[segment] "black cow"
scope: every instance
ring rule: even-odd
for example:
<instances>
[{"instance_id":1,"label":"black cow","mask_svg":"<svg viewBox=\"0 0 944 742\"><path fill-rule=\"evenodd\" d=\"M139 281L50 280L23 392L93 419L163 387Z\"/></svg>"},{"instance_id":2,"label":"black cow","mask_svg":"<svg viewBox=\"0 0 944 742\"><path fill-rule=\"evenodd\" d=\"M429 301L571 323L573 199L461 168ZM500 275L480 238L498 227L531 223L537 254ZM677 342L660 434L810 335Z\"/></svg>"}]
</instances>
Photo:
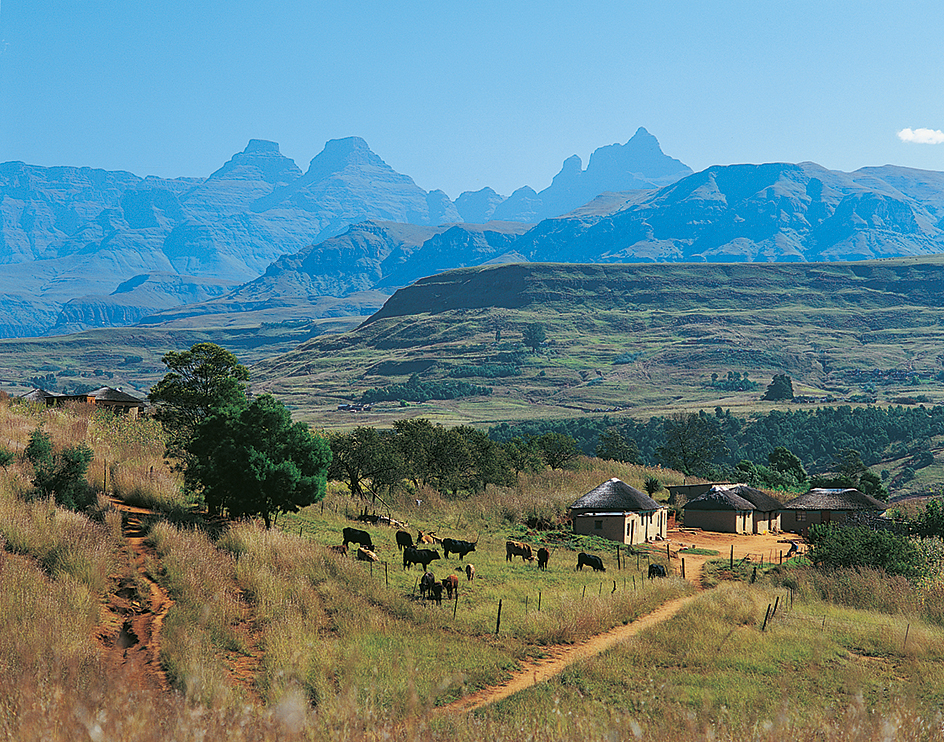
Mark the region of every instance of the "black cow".
<instances>
[{"instance_id":1,"label":"black cow","mask_svg":"<svg viewBox=\"0 0 944 742\"><path fill-rule=\"evenodd\" d=\"M414 546L413 540L411 534L405 531L399 530L395 536L397 545L400 550Z\"/></svg>"},{"instance_id":2,"label":"black cow","mask_svg":"<svg viewBox=\"0 0 944 742\"><path fill-rule=\"evenodd\" d=\"M429 597L437 602L437 604L441 605L443 589L443 585L439 582L434 582L430 587Z\"/></svg>"},{"instance_id":3,"label":"black cow","mask_svg":"<svg viewBox=\"0 0 944 742\"><path fill-rule=\"evenodd\" d=\"M651 579L655 577L660 577L665 578L667 574L665 566L661 564L650 563L648 570L648 578Z\"/></svg>"},{"instance_id":4,"label":"black cow","mask_svg":"<svg viewBox=\"0 0 944 742\"><path fill-rule=\"evenodd\" d=\"M444 538L442 542L445 556L448 560L450 553L458 554L460 561L470 552L475 551L476 547L476 543L448 538Z\"/></svg>"},{"instance_id":5,"label":"black cow","mask_svg":"<svg viewBox=\"0 0 944 742\"><path fill-rule=\"evenodd\" d=\"M582 552L578 554L578 562L575 570L582 570L582 566L589 566L595 571L606 571L602 561L600 557Z\"/></svg>"},{"instance_id":6,"label":"black cow","mask_svg":"<svg viewBox=\"0 0 944 742\"><path fill-rule=\"evenodd\" d=\"M426 571L423 575L420 581L420 594L422 598L426 598L430 592L432 586L436 581L434 573Z\"/></svg>"},{"instance_id":7,"label":"black cow","mask_svg":"<svg viewBox=\"0 0 944 742\"><path fill-rule=\"evenodd\" d=\"M357 543L369 550L374 550L374 546L372 542L370 534L368 532L352 528L346 527L343 530L343 543L345 547L350 542Z\"/></svg>"},{"instance_id":8,"label":"black cow","mask_svg":"<svg viewBox=\"0 0 944 742\"><path fill-rule=\"evenodd\" d=\"M422 564L424 568L427 568L430 562L441 558L437 550L427 549L418 549L409 547L404 549L403 556L403 566L405 570L415 564Z\"/></svg>"},{"instance_id":9,"label":"black cow","mask_svg":"<svg viewBox=\"0 0 944 742\"><path fill-rule=\"evenodd\" d=\"M537 553L538 565L538 569L546 571L548 564L550 555L550 551L546 547L541 547Z\"/></svg>"}]
</instances>

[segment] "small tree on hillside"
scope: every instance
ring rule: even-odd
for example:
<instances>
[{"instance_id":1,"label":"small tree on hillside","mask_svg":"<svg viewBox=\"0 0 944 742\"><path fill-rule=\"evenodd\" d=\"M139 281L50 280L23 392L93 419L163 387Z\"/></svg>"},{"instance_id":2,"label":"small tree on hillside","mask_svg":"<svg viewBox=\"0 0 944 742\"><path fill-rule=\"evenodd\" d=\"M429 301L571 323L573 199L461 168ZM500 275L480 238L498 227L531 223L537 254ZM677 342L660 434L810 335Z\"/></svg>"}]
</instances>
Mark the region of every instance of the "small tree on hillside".
<instances>
[{"instance_id":1,"label":"small tree on hillside","mask_svg":"<svg viewBox=\"0 0 944 742\"><path fill-rule=\"evenodd\" d=\"M532 323L525 327L523 334L523 343L534 352L537 352L546 339L546 330L544 324L540 323Z\"/></svg>"},{"instance_id":2,"label":"small tree on hillside","mask_svg":"<svg viewBox=\"0 0 944 742\"><path fill-rule=\"evenodd\" d=\"M185 482L190 490L201 491L211 512L225 513L232 517L261 515L268 529L271 525L272 515L281 512L294 512L323 498L326 485L326 475L331 458L331 449L324 439L311 433L306 425L292 422L290 413L283 404L269 395L263 395L246 405L229 405L215 409L198 425L188 445L189 462L185 474Z\"/></svg>"},{"instance_id":3,"label":"small tree on hillside","mask_svg":"<svg viewBox=\"0 0 944 742\"><path fill-rule=\"evenodd\" d=\"M32 463L34 471L33 484L42 496L52 496L58 504L71 509L81 509L93 504L95 496L86 479L88 469L93 457L93 451L89 446L82 444L55 452L49 435L40 429L35 429L31 435L29 443L24 452L25 457Z\"/></svg>"},{"instance_id":4,"label":"small tree on hillside","mask_svg":"<svg viewBox=\"0 0 944 742\"><path fill-rule=\"evenodd\" d=\"M574 438L565 434L554 432L549 432L537 438L535 442L545 464L553 469L571 469L576 468L580 455L580 451Z\"/></svg>"},{"instance_id":5,"label":"small tree on hillside","mask_svg":"<svg viewBox=\"0 0 944 742\"><path fill-rule=\"evenodd\" d=\"M617 427L612 427L600 434L596 450L596 456L601 459L618 461L624 463L638 464L640 455L636 441L623 435Z\"/></svg>"}]
</instances>

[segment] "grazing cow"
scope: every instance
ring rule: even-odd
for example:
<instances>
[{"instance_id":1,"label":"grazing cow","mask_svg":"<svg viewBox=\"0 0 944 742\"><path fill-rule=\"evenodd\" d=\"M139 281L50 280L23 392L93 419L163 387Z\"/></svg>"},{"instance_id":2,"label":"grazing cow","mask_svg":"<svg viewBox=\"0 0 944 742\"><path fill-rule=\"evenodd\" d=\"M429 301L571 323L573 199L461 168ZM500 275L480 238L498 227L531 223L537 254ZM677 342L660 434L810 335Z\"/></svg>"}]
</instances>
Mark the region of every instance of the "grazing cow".
<instances>
[{"instance_id":1,"label":"grazing cow","mask_svg":"<svg viewBox=\"0 0 944 742\"><path fill-rule=\"evenodd\" d=\"M408 548L404 548L403 557L403 565L405 570L415 564L422 564L425 570L431 561L441 559L437 550L427 549Z\"/></svg>"},{"instance_id":2,"label":"grazing cow","mask_svg":"<svg viewBox=\"0 0 944 742\"><path fill-rule=\"evenodd\" d=\"M373 551L366 549L362 547L358 547L356 554L356 559L360 561L375 562L379 561L378 557Z\"/></svg>"},{"instance_id":3,"label":"grazing cow","mask_svg":"<svg viewBox=\"0 0 944 742\"><path fill-rule=\"evenodd\" d=\"M475 576L475 568L473 564L467 563L465 568L467 579L467 581L472 581Z\"/></svg>"},{"instance_id":4,"label":"grazing cow","mask_svg":"<svg viewBox=\"0 0 944 742\"><path fill-rule=\"evenodd\" d=\"M470 552L475 551L476 547L476 543L448 538L444 538L442 542L445 558L449 559L450 553L454 553L458 554L460 561Z\"/></svg>"},{"instance_id":5,"label":"grazing cow","mask_svg":"<svg viewBox=\"0 0 944 742\"><path fill-rule=\"evenodd\" d=\"M327 548L339 555L343 556L347 556L348 552L348 549L347 545L332 545Z\"/></svg>"},{"instance_id":6,"label":"grazing cow","mask_svg":"<svg viewBox=\"0 0 944 742\"><path fill-rule=\"evenodd\" d=\"M412 537L408 532L400 530L395 535L397 545L400 550L409 547L413 547L414 545Z\"/></svg>"},{"instance_id":7,"label":"grazing cow","mask_svg":"<svg viewBox=\"0 0 944 742\"><path fill-rule=\"evenodd\" d=\"M421 598L426 598L429 594L432 586L436 581L434 573L426 571L423 575L420 581L420 592Z\"/></svg>"},{"instance_id":8,"label":"grazing cow","mask_svg":"<svg viewBox=\"0 0 944 742\"><path fill-rule=\"evenodd\" d=\"M442 585L445 589L447 594L447 599L452 599L454 592L457 597L458 589L458 578L453 573L442 580Z\"/></svg>"},{"instance_id":9,"label":"grazing cow","mask_svg":"<svg viewBox=\"0 0 944 742\"><path fill-rule=\"evenodd\" d=\"M368 532L352 528L346 527L343 530L343 542L346 547L349 542L357 543L367 549L374 550L370 534Z\"/></svg>"},{"instance_id":10,"label":"grazing cow","mask_svg":"<svg viewBox=\"0 0 944 742\"><path fill-rule=\"evenodd\" d=\"M521 556L523 562L526 561L530 562L534 560L533 550L531 546L523 543L511 541L506 541L506 561L512 561L513 556Z\"/></svg>"},{"instance_id":11,"label":"grazing cow","mask_svg":"<svg viewBox=\"0 0 944 742\"><path fill-rule=\"evenodd\" d=\"M648 578L651 579L655 577L660 577L665 578L667 574L665 566L661 564L651 563L650 562L648 570Z\"/></svg>"},{"instance_id":12,"label":"grazing cow","mask_svg":"<svg viewBox=\"0 0 944 742\"><path fill-rule=\"evenodd\" d=\"M538 568L542 570L546 570L549 560L550 552L546 547L542 547L537 551Z\"/></svg>"},{"instance_id":13,"label":"grazing cow","mask_svg":"<svg viewBox=\"0 0 944 742\"><path fill-rule=\"evenodd\" d=\"M602 561L600 557L582 552L578 554L578 561L576 569L582 571L582 566L589 566L595 571L606 571Z\"/></svg>"},{"instance_id":14,"label":"grazing cow","mask_svg":"<svg viewBox=\"0 0 944 742\"><path fill-rule=\"evenodd\" d=\"M416 545L423 544L432 544L436 543L436 539L430 534L424 532L420 530L418 530L416 541Z\"/></svg>"},{"instance_id":15,"label":"grazing cow","mask_svg":"<svg viewBox=\"0 0 944 742\"><path fill-rule=\"evenodd\" d=\"M443 588L442 584L438 582L433 582L430 588L430 592L429 597L434 600L441 605Z\"/></svg>"}]
</instances>

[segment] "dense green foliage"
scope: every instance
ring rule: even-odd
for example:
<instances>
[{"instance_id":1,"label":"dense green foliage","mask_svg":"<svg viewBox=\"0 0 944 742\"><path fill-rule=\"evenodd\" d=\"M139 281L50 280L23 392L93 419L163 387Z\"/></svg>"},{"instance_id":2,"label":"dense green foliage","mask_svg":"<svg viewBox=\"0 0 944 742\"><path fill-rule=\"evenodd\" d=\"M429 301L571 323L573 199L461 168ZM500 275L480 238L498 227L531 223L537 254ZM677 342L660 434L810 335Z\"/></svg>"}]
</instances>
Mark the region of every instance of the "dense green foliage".
<instances>
[{"instance_id":1,"label":"dense green foliage","mask_svg":"<svg viewBox=\"0 0 944 742\"><path fill-rule=\"evenodd\" d=\"M246 384L249 378L249 372L232 353L213 343L196 343L187 351L166 353L162 360L169 371L150 391L148 398L155 407L152 416L162 423L168 435L167 453L171 458L184 459L188 442L196 427L213 409L224 406L245 403Z\"/></svg>"},{"instance_id":2,"label":"dense green foliage","mask_svg":"<svg viewBox=\"0 0 944 742\"><path fill-rule=\"evenodd\" d=\"M752 391L758 389L760 384L749 379L747 371L743 375L739 372L728 370L724 378L720 378L716 372L712 374L710 383L708 385L713 388L731 392L744 391Z\"/></svg>"},{"instance_id":3,"label":"dense green foliage","mask_svg":"<svg viewBox=\"0 0 944 742\"><path fill-rule=\"evenodd\" d=\"M771 381L761 399L771 401L788 400L794 398L794 392L791 377L785 374L776 374Z\"/></svg>"},{"instance_id":4,"label":"dense green foliage","mask_svg":"<svg viewBox=\"0 0 944 742\"><path fill-rule=\"evenodd\" d=\"M184 477L189 489L202 492L210 512L225 513L232 517L261 515L269 528L273 513L294 512L321 499L325 494L326 475L332 452L325 440L312 434L304 423L292 423L290 414L283 404L269 395L262 395L247 405L235 404L215 408L197 426L187 448L190 458Z\"/></svg>"},{"instance_id":5,"label":"dense green foliage","mask_svg":"<svg viewBox=\"0 0 944 742\"><path fill-rule=\"evenodd\" d=\"M814 472L830 471L845 451L857 451L866 468L886 459L917 455L928 450L930 438L944 434L944 406L924 407L861 407L840 406L819 408L814 410L775 411L746 420L717 407L713 413L699 412L700 422L722 437L727 451L719 449L712 463L716 471L723 472L734 467L741 461L763 462L781 446L799 459L800 466ZM595 454L602 435L615 428L627 439L636 442L642 463L652 465L666 462L658 451L666 446L666 417L653 417L645 422L601 416L555 420L532 420L517 424L502 423L489 429L489 436L503 443L515 437L540 436L547 432L561 432L575 438L581 450L588 455ZM770 466L784 472L784 464Z\"/></svg>"},{"instance_id":6,"label":"dense green foliage","mask_svg":"<svg viewBox=\"0 0 944 742\"><path fill-rule=\"evenodd\" d=\"M523 343L534 352L537 352L546 340L546 329L543 323L536 322L526 326L523 332Z\"/></svg>"},{"instance_id":7,"label":"dense green foliage","mask_svg":"<svg viewBox=\"0 0 944 742\"><path fill-rule=\"evenodd\" d=\"M496 378L516 376L521 375L521 368L517 364L505 363L487 363L479 365L467 364L460 365L449 372L448 376L455 378L477 377L486 378Z\"/></svg>"},{"instance_id":8,"label":"dense green foliage","mask_svg":"<svg viewBox=\"0 0 944 742\"><path fill-rule=\"evenodd\" d=\"M405 384L397 384L379 388L368 389L362 393L360 402L371 403L383 401L394 401L423 402L434 399L452 399L473 396L483 396L491 393L491 388L475 385L466 381L443 380L436 380L424 381L414 374Z\"/></svg>"},{"instance_id":9,"label":"dense green foliage","mask_svg":"<svg viewBox=\"0 0 944 742\"><path fill-rule=\"evenodd\" d=\"M34 471L33 484L42 496L52 496L59 505L74 509L84 508L95 502L95 496L86 479L86 475L93 456L92 448L84 444L66 448L58 452L54 451L50 436L41 429L35 429L31 435L29 443L24 452L26 459L32 463Z\"/></svg>"},{"instance_id":10,"label":"dense green foliage","mask_svg":"<svg viewBox=\"0 0 944 742\"><path fill-rule=\"evenodd\" d=\"M810 558L814 565L833 568L846 567L864 567L883 570L888 573L916 578L920 573L923 562L920 550L907 538L882 530L876 530L863 526L840 526L830 523L811 525L807 537L811 545Z\"/></svg>"}]
</instances>

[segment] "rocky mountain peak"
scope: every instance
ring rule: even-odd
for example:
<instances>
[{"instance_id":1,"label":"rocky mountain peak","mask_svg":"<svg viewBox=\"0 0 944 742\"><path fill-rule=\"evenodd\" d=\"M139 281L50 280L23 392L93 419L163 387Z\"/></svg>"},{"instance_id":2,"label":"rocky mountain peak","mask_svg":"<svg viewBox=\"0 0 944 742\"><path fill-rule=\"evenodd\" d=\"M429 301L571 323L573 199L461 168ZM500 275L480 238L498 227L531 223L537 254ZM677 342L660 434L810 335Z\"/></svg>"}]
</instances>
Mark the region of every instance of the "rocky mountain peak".
<instances>
[{"instance_id":1,"label":"rocky mountain peak","mask_svg":"<svg viewBox=\"0 0 944 742\"><path fill-rule=\"evenodd\" d=\"M277 143L265 140L251 139L243 151L235 155L222 167L211 175L207 180L262 180L272 185L278 185L288 183L299 177L303 173L293 160L282 155Z\"/></svg>"},{"instance_id":2,"label":"rocky mountain peak","mask_svg":"<svg viewBox=\"0 0 944 742\"><path fill-rule=\"evenodd\" d=\"M370 149L365 140L357 136L339 139L329 140L322 151L311 161L309 172L316 172L326 174L338 172L350 167L371 166L389 169L388 165Z\"/></svg>"}]
</instances>

